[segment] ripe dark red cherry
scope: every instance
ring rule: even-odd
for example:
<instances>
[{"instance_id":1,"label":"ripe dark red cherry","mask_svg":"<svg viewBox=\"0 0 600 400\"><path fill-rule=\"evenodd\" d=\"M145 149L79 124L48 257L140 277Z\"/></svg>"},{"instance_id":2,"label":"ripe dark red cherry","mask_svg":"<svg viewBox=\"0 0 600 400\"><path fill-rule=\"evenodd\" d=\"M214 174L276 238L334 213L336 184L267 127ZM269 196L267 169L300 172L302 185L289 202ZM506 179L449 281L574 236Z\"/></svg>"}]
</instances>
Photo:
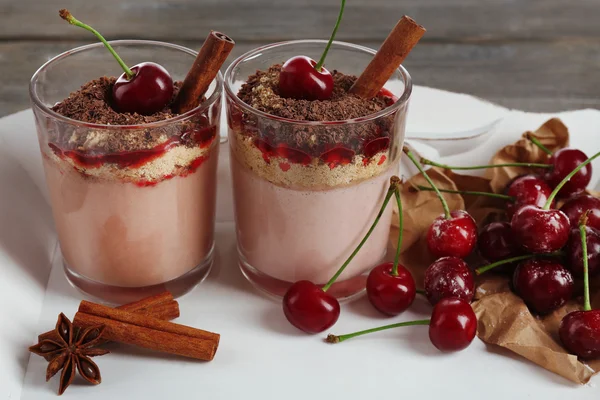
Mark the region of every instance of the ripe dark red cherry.
<instances>
[{"instance_id":1,"label":"ripe dark red cherry","mask_svg":"<svg viewBox=\"0 0 600 400\"><path fill-rule=\"evenodd\" d=\"M339 317L340 313L340 305L336 298L325 292L316 285L309 281L303 280L294 283L288 290L283 299L283 307L284 313L289 322L296 327L301 330L308 333L319 333L333 326Z\"/></svg>"},{"instance_id":2,"label":"ripe dark red cherry","mask_svg":"<svg viewBox=\"0 0 600 400\"><path fill-rule=\"evenodd\" d=\"M560 249L567 243L570 227L570 223L568 218L562 211L554 209L544 209L531 205L520 207L513 216L511 222L511 227L515 237L515 241L520 244L525 249L534 253L548 253L556 251Z\"/></svg>"},{"instance_id":3,"label":"ripe dark red cherry","mask_svg":"<svg viewBox=\"0 0 600 400\"><path fill-rule=\"evenodd\" d=\"M559 336L564 346L570 353L574 354L583 359L591 359L600 358L600 310L591 310L587 311L580 311L572 312L566 315L561 322L559 329Z\"/></svg>"},{"instance_id":4,"label":"ripe dark red cherry","mask_svg":"<svg viewBox=\"0 0 600 400\"><path fill-rule=\"evenodd\" d=\"M587 155L578 149L568 148L563 148L553 153L550 159L550 163L552 164L552 168L546 173L545 178L550 185L554 188L572 171L578 166L588 159ZM559 191L559 196L564 197L568 197L581 192L585 189L591 180L592 172L592 164L587 164L574 175Z\"/></svg>"},{"instance_id":5,"label":"ripe dark red cherry","mask_svg":"<svg viewBox=\"0 0 600 400\"><path fill-rule=\"evenodd\" d=\"M125 73L119 77L113 87L113 104L117 111L122 112L136 113L144 115L149 115L157 112L165 108L171 99L173 94L173 81L167 70L158 64L151 62L144 62L131 67L131 71L135 74L130 80Z\"/></svg>"},{"instance_id":6,"label":"ripe dark red cherry","mask_svg":"<svg viewBox=\"0 0 600 400\"><path fill-rule=\"evenodd\" d=\"M513 286L516 292L533 311L540 314L547 314L562 306L572 297L574 284L572 275L568 270L559 263L552 260L532 259L522 262L516 269L513 276Z\"/></svg>"},{"instance_id":7,"label":"ripe dark red cherry","mask_svg":"<svg viewBox=\"0 0 600 400\"><path fill-rule=\"evenodd\" d=\"M506 222L493 222L483 227L480 232L477 243L478 251L482 258L491 263L520 255L522 251L519 245L515 242L510 223ZM513 262L493 269L499 272L512 272L516 266Z\"/></svg>"},{"instance_id":8,"label":"ripe dark red cherry","mask_svg":"<svg viewBox=\"0 0 600 400\"><path fill-rule=\"evenodd\" d=\"M534 205L539 207L543 207L551 193L552 190L546 182L536 175L524 175L516 178L507 185L506 194L515 198L515 202L506 202L506 209L509 220L518 209L525 205Z\"/></svg>"},{"instance_id":9,"label":"ripe dark red cherry","mask_svg":"<svg viewBox=\"0 0 600 400\"><path fill-rule=\"evenodd\" d=\"M444 298L457 297L468 302L472 300L474 293L474 279L473 274L469 267L462 259L455 257L444 257L437 260L428 267L425 273L424 286L426 296L431 304L434 305Z\"/></svg>"},{"instance_id":10,"label":"ripe dark red cherry","mask_svg":"<svg viewBox=\"0 0 600 400\"><path fill-rule=\"evenodd\" d=\"M445 298L435 305L433 310L429 327L429 336L430 340L435 347L442 351L459 351L469 346L475 336L477 328L477 318L470 304L467 302L458 298Z\"/></svg>"},{"instance_id":11,"label":"ripe dark red cherry","mask_svg":"<svg viewBox=\"0 0 600 400\"><path fill-rule=\"evenodd\" d=\"M473 218L465 211L460 210L450 212L451 218L447 219L443 214L434 220L427 233L427 241L428 247L432 254L437 257L453 256L454 257L464 258L471 253L475 246L477 241L477 227Z\"/></svg>"},{"instance_id":12,"label":"ripe dark red cherry","mask_svg":"<svg viewBox=\"0 0 600 400\"><path fill-rule=\"evenodd\" d=\"M580 278L584 276L583 255L582 243L579 229L572 229L569 234L569 238L566 249L567 257L567 265L574 276ZM594 276L600 273L600 231L587 226L585 228L586 232L587 254L589 276Z\"/></svg>"},{"instance_id":13,"label":"ripe dark red cherry","mask_svg":"<svg viewBox=\"0 0 600 400\"><path fill-rule=\"evenodd\" d=\"M600 199L590 195L582 194L566 201L560 209L562 211L566 214L570 221L572 228L577 228L582 214L589 209L587 226L593 228L600 230Z\"/></svg>"},{"instance_id":14,"label":"ripe dark red cherry","mask_svg":"<svg viewBox=\"0 0 600 400\"><path fill-rule=\"evenodd\" d=\"M308 57L304 56L295 56L286 61L281 69L279 81L279 90L282 97L311 100L329 100L333 91L333 78L330 72L323 67L318 72L315 68L317 62Z\"/></svg>"},{"instance_id":15,"label":"ripe dark red cherry","mask_svg":"<svg viewBox=\"0 0 600 400\"><path fill-rule=\"evenodd\" d=\"M393 263L386 263L378 266L371 271L367 279L366 288L368 298L373 306L382 313L390 316L394 316L399 314L406 310L413 302L416 294L416 287L415 282L410 272L403 265L398 265L397 275L392 275Z\"/></svg>"}]
</instances>

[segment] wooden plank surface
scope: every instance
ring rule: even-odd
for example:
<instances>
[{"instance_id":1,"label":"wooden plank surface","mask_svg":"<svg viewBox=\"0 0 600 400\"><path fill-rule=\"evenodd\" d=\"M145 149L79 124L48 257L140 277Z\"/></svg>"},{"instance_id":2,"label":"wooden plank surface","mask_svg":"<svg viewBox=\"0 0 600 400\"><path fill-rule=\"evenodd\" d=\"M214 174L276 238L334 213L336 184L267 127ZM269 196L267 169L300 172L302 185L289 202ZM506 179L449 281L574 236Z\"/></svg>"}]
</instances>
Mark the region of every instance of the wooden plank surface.
<instances>
[{"instance_id":1,"label":"wooden plank surface","mask_svg":"<svg viewBox=\"0 0 600 400\"><path fill-rule=\"evenodd\" d=\"M596 22L600 11L600 0L415 0L348 0L346 13L338 38L377 48L401 14L409 14L428 27L428 33L405 63L417 84L473 94L509 107L533 111L554 111L587 107L600 108L600 24ZM219 29L233 36L237 42L232 58L258 45L274 41L302 38L327 38L338 9L338 0L104 0L100 2L77 0L0 0L0 69L3 79L0 88L0 117L29 106L27 86L30 77L39 66L58 53L94 40L89 33L66 24L56 16L57 8L68 7L79 18L92 24L110 38L139 38L169 41L197 49L209 29Z\"/></svg>"}]
</instances>

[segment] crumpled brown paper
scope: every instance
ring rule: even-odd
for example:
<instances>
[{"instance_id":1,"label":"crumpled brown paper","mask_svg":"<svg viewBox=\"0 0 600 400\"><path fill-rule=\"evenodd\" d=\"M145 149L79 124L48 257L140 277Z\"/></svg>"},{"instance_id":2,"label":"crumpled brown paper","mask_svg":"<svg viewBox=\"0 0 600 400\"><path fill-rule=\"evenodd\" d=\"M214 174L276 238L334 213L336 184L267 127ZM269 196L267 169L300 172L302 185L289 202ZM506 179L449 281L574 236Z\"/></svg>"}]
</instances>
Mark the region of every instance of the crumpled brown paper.
<instances>
[{"instance_id":1,"label":"crumpled brown paper","mask_svg":"<svg viewBox=\"0 0 600 400\"><path fill-rule=\"evenodd\" d=\"M528 359L546 369L556 373L574 382L584 384L595 374L600 371L600 360L585 362L579 361L576 356L568 354L562 346L558 337L558 328L562 317L571 311L582 308L581 298L574 299L562 308L547 316L539 317L531 314L524 302L510 290L509 277L489 272L477 278L477 288L473 307L478 318L478 337L485 342L506 348ZM424 271L435 260L426 247L426 231L432 221L444 211L434 192L415 190L416 185L429 186L420 173L404 183L401 194L404 214L404 233L400 262L412 272L418 286L422 286ZM534 132L526 132L520 140L499 150L492 158L492 163L524 162L545 163L548 156L527 139L527 134L533 135L552 152L569 144L568 128L558 119L551 119ZM502 193L507 183L515 177L533 171L525 168L508 167L489 169L485 178L461 175L438 168L429 169L428 174L439 188ZM480 227L492 221L505 219L504 201L485 197L443 193L451 210L466 209L476 220ZM592 283L592 306L600 309L600 277ZM395 248L398 235L398 220L394 217L390 238L391 245ZM485 263L475 253L465 260L474 268ZM582 289L576 288L580 294Z\"/></svg>"}]
</instances>

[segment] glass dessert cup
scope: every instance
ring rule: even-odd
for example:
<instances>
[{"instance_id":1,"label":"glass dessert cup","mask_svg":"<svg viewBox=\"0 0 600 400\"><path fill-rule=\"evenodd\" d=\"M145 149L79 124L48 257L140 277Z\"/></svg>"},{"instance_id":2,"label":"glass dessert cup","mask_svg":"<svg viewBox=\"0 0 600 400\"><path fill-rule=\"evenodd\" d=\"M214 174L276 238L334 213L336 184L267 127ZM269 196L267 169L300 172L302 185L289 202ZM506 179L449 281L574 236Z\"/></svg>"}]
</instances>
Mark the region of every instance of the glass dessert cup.
<instances>
[{"instance_id":1,"label":"glass dessert cup","mask_svg":"<svg viewBox=\"0 0 600 400\"><path fill-rule=\"evenodd\" d=\"M231 64L225 75L225 85L239 263L242 272L251 283L268 294L281 298L293 282L305 279L324 286L362 239L377 214L389 186L389 178L399 172L399 163L404 136L407 107L412 87L410 76L404 68L399 68L388 81L380 94L389 97L389 106L374 114L352 120L319 122L290 120L262 112L243 102L237 94L243 83L258 70L266 70L273 64L281 63L295 55L304 55L317 59L327 41L305 40L272 44L246 53ZM389 206L371 237L328 292L340 299L348 299L364 291L367 273L386 258L392 210ZM345 74L360 75L375 53L372 49L334 41L325 66L331 71L337 69ZM335 138L345 138L343 143Z\"/></svg>"},{"instance_id":2,"label":"glass dessert cup","mask_svg":"<svg viewBox=\"0 0 600 400\"><path fill-rule=\"evenodd\" d=\"M92 296L111 303L126 303L168 289L176 296L191 290L207 276L213 263L215 210L222 76L218 75L206 94L206 100L195 109L167 120L138 125L108 125L84 123L60 115L50 108L89 81L107 75L121 75L117 64L102 43L72 49L54 58L42 66L31 79L30 92L53 214L64 262L66 277L73 286ZM197 53L181 46L158 42L132 40L110 42L116 51L131 65L149 60L159 63L169 71L174 81L183 80Z\"/></svg>"}]
</instances>

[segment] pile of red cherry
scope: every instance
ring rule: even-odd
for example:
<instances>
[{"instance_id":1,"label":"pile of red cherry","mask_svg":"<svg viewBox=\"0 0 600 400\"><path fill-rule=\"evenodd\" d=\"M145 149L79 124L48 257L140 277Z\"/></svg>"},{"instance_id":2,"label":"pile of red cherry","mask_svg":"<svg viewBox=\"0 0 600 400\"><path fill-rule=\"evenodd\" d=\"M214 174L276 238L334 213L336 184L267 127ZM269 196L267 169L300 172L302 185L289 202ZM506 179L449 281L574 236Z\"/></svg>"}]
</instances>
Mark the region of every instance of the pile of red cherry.
<instances>
[{"instance_id":1,"label":"pile of red cherry","mask_svg":"<svg viewBox=\"0 0 600 400\"><path fill-rule=\"evenodd\" d=\"M470 344L476 333L477 319L469 303L474 297L474 272L463 259L477 248L480 255L491 264L477 269L478 274L492 269L513 273L513 288L533 312L543 315L559 308L573 297L574 277L584 277L586 290L584 311L570 313L564 319L560 329L560 337L567 350L583 358L600 358L600 310L591 310L589 303L588 270L590 276L600 273L600 199L584 193L592 174L591 163L600 153L588 158L581 150L566 148L549 155L547 165L515 163L510 165L542 167L548 171L542 176L530 174L516 178L506 187L506 215L509 222L494 222L483 227L478 235L476 221L464 210L450 211L444 198L411 152L405 147L404 151L415 164L441 200L445 213L434 220L427 233L428 250L437 258L425 271L424 294L434 307L430 320L403 322L341 336L329 335L328 341L335 343L363 334L385 329L411 325L429 325L430 340L439 349L445 351L461 350ZM327 290L366 240L393 194L397 197L402 233L402 209L399 193L399 178L393 178L380 212L369 232L353 254L327 284L322 288L308 281L300 281L291 286L283 300L283 309L288 320L299 329L311 333L317 333L329 328L337 321L340 313L339 302ZM416 295L415 281L409 271L398 263L398 252L395 262L380 265L372 270L367 280L366 290L369 300L376 309L389 316L399 315L411 305ZM568 199L560 209L556 209L554 199L558 196ZM424 163L453 168L420 159ZM400 233L398 250L403 238ZM473 167L489 168L494 166Z\"/></svg>"}]
</instances>

